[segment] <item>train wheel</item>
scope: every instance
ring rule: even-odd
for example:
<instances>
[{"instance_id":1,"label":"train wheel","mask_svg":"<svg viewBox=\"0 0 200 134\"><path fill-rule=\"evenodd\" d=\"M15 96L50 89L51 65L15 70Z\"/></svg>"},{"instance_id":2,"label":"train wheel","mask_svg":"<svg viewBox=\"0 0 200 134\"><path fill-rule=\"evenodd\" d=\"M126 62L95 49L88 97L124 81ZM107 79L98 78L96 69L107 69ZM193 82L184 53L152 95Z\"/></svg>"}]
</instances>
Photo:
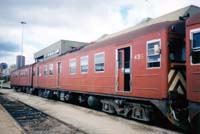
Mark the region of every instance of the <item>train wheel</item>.
<instances>
[{"instance_id":1,"label":"train wheel","mask_svg":"<svg viewBox=\"0 0 200 134\"><path fill-rule=\"evenodd\" d=\"M187 117L188 114L187 109L174 109L171 105L170 103L168 106L168 113L167 115L168 119L172 124L181 129L184 131L188 131L190 127L188 119L188 115Z\"/></svg>"},{"instance_id":2,"label":"train wheel","mask_svg":"<svg viewBox=\"0 0 200 134\"><path fill-rule=\"evenodd\" d=\"M181 92L178 90L179 88L175 90L173 90L168 92L169 98L169 100L167 106L167 111L168 109L167 114L168 120L174 125L179 128L185 131L189 131L188 130L190 127L188 118L189 116L188 106L188 102L186 98L186 93L184 89L183 92Z\"/></svg>"},{"instance_id":3,"label":"train wheel","mask_svg":"<svg viewBox=\"0 0 200 134\"><path fill-rule=\"evenodd\" d=\"M89 107L96 109L101 109L101 102L100 101L97 97L93 96L89 96L87 102Z\"/></svg>"}]
</instances>

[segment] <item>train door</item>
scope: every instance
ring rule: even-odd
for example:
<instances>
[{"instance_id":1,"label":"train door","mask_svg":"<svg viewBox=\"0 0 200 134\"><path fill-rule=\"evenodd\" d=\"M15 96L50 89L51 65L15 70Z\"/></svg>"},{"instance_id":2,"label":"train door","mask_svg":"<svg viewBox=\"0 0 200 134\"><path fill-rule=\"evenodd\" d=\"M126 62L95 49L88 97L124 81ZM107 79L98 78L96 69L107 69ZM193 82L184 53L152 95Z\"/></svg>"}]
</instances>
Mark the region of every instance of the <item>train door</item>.
<instances>
[{"instance_id":1,"label":"train door","mask_svg":"<svg viewBox=\"0 0 200 134\"><path fill-rule=\"evenodd\" d=\"M200 28L198 27L199 28L191 29L190 32L190 62L188 66L188 73L187 71L188 77L188 82L190 90L189 96L190 95L191 95L190 97L194 99L195 98L196 98L195 100L200 102Z\"/></svg>"},{"instance_id":2,"label":"train door","mask_svg":"<svg viewBox=\"0 0 200 134\"><path fill-rule=\"evenodd\" d=\"M57 64L57 84L56 82L58 88L60 85L60 77L62 76L60 76L62 72L62 64L63 63L59 62Z\"/></svg>"},{"instance_id":3,"label":"train door","mask_svg":"<svg viewBox=\"0 0 200 134\"><path fill-rule=\"evenodd\" d=\"M30 67L28 70L28 80L29 86L31 83L32 75L32 71Z\"/></svg>"},{"instance_id":4,"label":"train door","mask_svg":"<svg viewBox=\"0 0 200 134\"><path fill-rule=\"evenodd\" d=\"M130 69L130 59L131 55L130 51L130 47L125 47L127 48L122 48L118 49L116 55L117 53L117 91L122 92L129 92L131 88L130 85L131 81L130 76L131 75L130 72L131 72Z\"/></svg>"},{"instance_id":5,"label":"train door","mask_svg":"<svg viewBox=\"0 0 200 134\"><path fill-rule=\"evenodd\" d=\"M36 86L38 86L38 81L40 73L39 66L37 66L37 70L36 79Z\"/></svg>"}]
</instances>

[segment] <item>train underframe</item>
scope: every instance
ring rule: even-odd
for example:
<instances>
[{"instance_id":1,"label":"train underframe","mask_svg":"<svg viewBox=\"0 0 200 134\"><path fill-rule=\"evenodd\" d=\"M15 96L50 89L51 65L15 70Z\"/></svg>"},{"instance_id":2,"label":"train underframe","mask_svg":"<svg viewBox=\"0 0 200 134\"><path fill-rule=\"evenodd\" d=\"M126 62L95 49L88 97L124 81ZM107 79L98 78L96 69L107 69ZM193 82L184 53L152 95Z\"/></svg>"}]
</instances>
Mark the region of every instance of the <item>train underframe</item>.
<instances>
[{"instance_id":1,"label":"train underframe","mask_svg":"<svg viewBox=\"0 0 200 134\"><path fill-rule=\"evenodd\" d=\"M101 110L107 113L119 115L127 118L132 119L138 120L144 122L160 122L160 123L164 120L168 119L172 124L177 126L180 128L184 129L188 129L187 115L185 112L187 111L181 111L180 106L179 108L174 110L173 106L177 107L177 103L178 105L180 104L174 101L176 100L170 99L159 100L153 99L146 99L129 97L98 94L72 91L62 90L43 89L39 88L32 88L28 86L27 87L13 86L12 87L17 91L35 95L46 98L58 100L71 103L74 103L90 107L99 110Z\"/></svg>"},{"instance_id":2,"label":"train underframe","mask_svg":"<svg viewBox=\"0 0 200 134\"><path fill-rule=\"evenodd\" d=\"M200 124L200 103L198 102L194 102L190 101L189 104L190 121L192 126L193 133L198 134L200 133L200 126L199 128Z\"/></svg>"}]
</instances>

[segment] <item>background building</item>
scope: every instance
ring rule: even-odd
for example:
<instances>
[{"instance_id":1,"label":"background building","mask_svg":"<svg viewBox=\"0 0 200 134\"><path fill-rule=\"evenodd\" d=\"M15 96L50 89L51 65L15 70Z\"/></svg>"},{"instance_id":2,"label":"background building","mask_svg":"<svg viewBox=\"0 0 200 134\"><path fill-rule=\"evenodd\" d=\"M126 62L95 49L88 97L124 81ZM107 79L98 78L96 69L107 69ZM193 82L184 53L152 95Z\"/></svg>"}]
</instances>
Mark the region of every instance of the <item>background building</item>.
<instances>
[{"instance_id":1,"label":"background building","mask_svg":"<svg viewBox=\"0 0 200 134\"><path fill-rule=\"evenodd\" d=\"M21 55L18 55L16 58L16 65L17 69L18 69L24 66L25 64L25 56Z\"/></svg>"},{"instance_id":2,"label":"background building","mask_svg":"<svg viewBox=\"0 0 200 134\"><path fill-rule=\"evenodd\" d=\"M65 40L61 40L57 42L52 44L49 46L35 53L34 56L35 62L37 62L45 60L51 58L56 57L65 53L79 49L82 47L83 47L89 43L81 42L73 41Z\"/></svg>"}]
</instances>

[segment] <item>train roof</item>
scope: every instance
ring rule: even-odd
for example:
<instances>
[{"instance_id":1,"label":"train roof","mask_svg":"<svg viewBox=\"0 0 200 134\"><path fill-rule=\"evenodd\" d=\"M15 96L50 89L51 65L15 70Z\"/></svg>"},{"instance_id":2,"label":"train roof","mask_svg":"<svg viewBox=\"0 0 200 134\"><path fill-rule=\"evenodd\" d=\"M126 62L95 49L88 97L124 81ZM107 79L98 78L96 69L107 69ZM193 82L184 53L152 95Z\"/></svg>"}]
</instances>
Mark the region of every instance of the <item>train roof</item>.
<instances>
[{"instance_id":1,"label":"train roof","mask_svg":"<svg viewBox=\"0 0 200 134\"><path fill-rule=\"evenodd\" d=\"M187 26L198 24L200 24L200 13L197 14L188 19L186 23Z\"/></svg>"},{"instance_id":2,"label":"train roof","mask_svg":"<svg viewBox=\"0 0 200 134\"><path fill-rule=\"evenodd\" d=\"M107 46L110 45L119 45L124 43L128 43L135 38L136 38L143 35L150 33L151 33L165 29L169 29L170 26L175 25L179 23L185 23L182 21L165 21L167 22L163 22L155 24L150 25L140 29L121 34L108 39L96 42L93 43L89 45L84 47L81 51L85 51L94 49Z\"/></svg>"},{"instance_id":3,"label":"train roof","mask_svg":"<svg viewBox=\"0 0 200 134\"><path fill-rule=\"evenodd\" d=\"M34 64L28 64L30 65L26 65L20 68L13 70L12 73L17 71L25 69L30 67Z\"/></svg>"}]
</instances>

